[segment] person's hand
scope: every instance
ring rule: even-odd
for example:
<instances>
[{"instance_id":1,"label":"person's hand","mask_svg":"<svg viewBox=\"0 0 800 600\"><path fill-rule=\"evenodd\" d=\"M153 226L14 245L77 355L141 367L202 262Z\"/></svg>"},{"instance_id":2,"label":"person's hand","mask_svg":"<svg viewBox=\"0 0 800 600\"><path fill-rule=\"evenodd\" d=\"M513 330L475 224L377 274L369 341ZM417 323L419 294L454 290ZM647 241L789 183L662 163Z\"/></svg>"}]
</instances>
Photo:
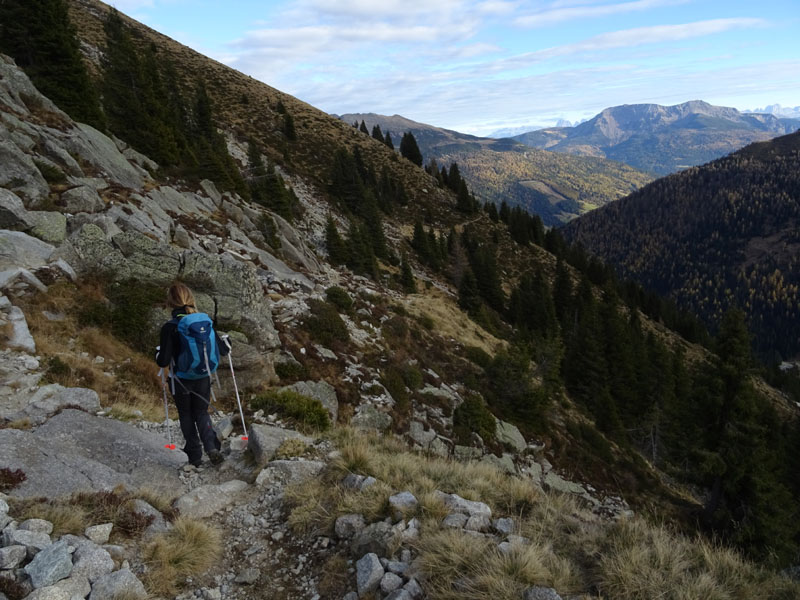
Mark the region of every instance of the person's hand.
<instances>
[{"instance_id":1,"label":"person's hand","mask_svg":"<svg viewBox=\"0 0 800 600\"><path fill-rule=\"evenodd\" d=\"M231 345L230 336L227 334L221 334L220 338L227 348L229 350L231 349Z\"/></svg>"}]
</instances>

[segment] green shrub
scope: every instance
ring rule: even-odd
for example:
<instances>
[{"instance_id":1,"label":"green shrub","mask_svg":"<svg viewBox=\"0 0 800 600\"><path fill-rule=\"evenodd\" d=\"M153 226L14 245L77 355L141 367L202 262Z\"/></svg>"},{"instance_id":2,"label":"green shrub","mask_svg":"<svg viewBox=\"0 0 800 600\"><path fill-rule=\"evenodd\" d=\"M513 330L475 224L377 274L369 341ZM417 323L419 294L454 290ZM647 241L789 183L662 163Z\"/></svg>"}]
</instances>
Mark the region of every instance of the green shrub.
<instances>
[{"instance_id":1,"label":"green shrub","mask_svg":"<svg viewBox=\"0 0 800 600\"><path fill-rule=\"evenodd\" d=\"M422 327L429 331L433 330L435 326L435 320L427 314L423 314L418 317L418 321Z\"/></svg>"},{"instance_id":2,"label":"green shrub","mask_svg":"<svg viewBox=\"0 0 800 600\"><path fill-rule=\"evenodd\" d=\"M337 307L342 312L348 313L351 309L353 305L353 300L344 289L336 286L333 286L326 289L326 295L327 301Z\"/></svg>"},{"instance_id":3,"label":"green shrub","mask_svg":"<svg viewBox=\"0 0 800 600\"><path fill-rule=\"evenodd\" d=\"M408 334L409 328L405 319L399 316L395 316L385 321L382 326L382 332L385 338L404 339Z\"/></svg>"},{"instance_id":4,"label":"green shrub","mask_svg":"<svg viewBox=\"0 0 800 600\"><path fill-rule=\"evenodd\" d=\"M107 295L112 304L111 315L111 331L118 338L128 343L134 348L144 352L148 351L156 345L158 332L151 329L150 316L154 306L163 300L165 291L162 287L140 281L130 279L111 286L107 291Z\"/></svg>"},{"instance_id":5,"label":"green shrub","mask_svg":"<svg viewBox=\"0 0 800 600\"><path fill-rule=\"evenodd\" d=\"M36 166L46 181L50 184L57 184L66 183L67 179L63 171L57 167L41 161L33 160Z\"/></svg>"},{"instance_id":6,"label":"green shrub","mask_svg":"<svg viewBox=\"0 0 800 600\"><path fill-rule=\"evenodd\" d=\"M495 438L496 423L494 417L481 397L476 394L469 394L462 404L454 411L453 420L453 431L457 442L463 445L469 445L471 433L475 432L487 443L492 442Z\"/></svg>"},{"instance_id":7,"label":"green shrub","mask_svg":"<svg viewBox=\"0 0 800 600\"><path fill-rule=\"evenodd\" d=\"M277 413L283 417L291 419L296 422L301 431L323 431L329 428L331 424L327 409L317 400L290 390L279 392L275 390L271 390L259 395L251 401L251 407L255 410L261 409L268 413Z\"/></svg>"},{"instance_id":8,"label":"green shrub","mask_svg":"<svg viewBox=\"0 0 800 600\"><path fill-rule=\"evenodd\" d=\"M72 374L72 368L58 356L52 356L47 362L47 369L45 373L45 377L48 382L56 383L66 381Z\"/></svg>"},{"instance_id":9,"label":"green shrub","mask_svg":"<svg viewBox=\"0 0 800 600\"><path fill-rule=\"evenodd\" d=\"M481 348L473 346L467 346L465 349L465 357L472 362L484 369L488 368L492 360L491 356Z\"/></svg>"},{"instance_id":10,"label":"green shrub","mask_svg":"<svg viewBox=\"0 0 800 600\"><path fill-rule=\"evenodd\" d=\"M100 300L90 300L78 311L78 320L80 325L84 327L88 326L106 329L110 327L112 322L112 309L108 302Z\"/></svg>"},{"instance_id":11,"label":"green shrub","mask_svg":"<svg viewBox=\"0 0 800 600\"><path fill-rule=\"evenodd\" d=\"M313 299L309 301L311 310L310 315L305 318L303 325L315 341L325 345L329 344L335 340L340 340L344 341L349 340L349 332L346 325L333 305L329 303Z\"/></svg>"},{"instance_id":12,"label":"green shrub","mask_svg":"<svg viewBox=\"0 0 800 600\"><path fill-rule=\"evenodd\" d=\"M401 374L406 386L412 390L419 389L424 384L423 373L417 366L409 364L404 364L401 368Z\"/></svg>"},{"instance_id":13,"label":"green shrub","mask_svg":"<svg viewBox=\"0 0 800 600\"><path fill-rule=\"evenodd\" d=\"M410 412L411 403L401 368L394 364L386 369L384 375L380 381L395 401L395 411L400 414L404 414Z\"/></svg>"},{"instance_id":14,"label":"green shrub","mask_svg":"<svg viewBox=\"0 0 800 600\"><path fill-rule=\"evenodd\" d=\"M299 381L308 378L309 374L307 368L301 363L290 361L277 363L273 366L276 373L281 380Z\"/></svg>"}]
</instances>

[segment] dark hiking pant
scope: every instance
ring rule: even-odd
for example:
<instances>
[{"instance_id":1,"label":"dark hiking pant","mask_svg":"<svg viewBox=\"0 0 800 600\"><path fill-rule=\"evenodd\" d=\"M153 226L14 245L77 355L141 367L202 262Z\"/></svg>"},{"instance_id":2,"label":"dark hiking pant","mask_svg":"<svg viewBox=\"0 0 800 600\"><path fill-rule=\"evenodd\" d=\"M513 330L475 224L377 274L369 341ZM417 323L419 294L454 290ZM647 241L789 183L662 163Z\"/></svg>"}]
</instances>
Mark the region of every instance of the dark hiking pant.
<instances>
[{"instance_id":1,"label":"dark hiking pant","mask_svg":"<svg viewBox=\"0 0 800 600\"><path fill-rule=\"evenodd\" d=\"M180 426L185 442L184 450L191 464L200 464L204 448L207 453L219 449L219 444L208 413L211 381L209 377L204 379L190 380L179 379L175 380L174 400L178 411Z\"/></svg>"}]
</instances>

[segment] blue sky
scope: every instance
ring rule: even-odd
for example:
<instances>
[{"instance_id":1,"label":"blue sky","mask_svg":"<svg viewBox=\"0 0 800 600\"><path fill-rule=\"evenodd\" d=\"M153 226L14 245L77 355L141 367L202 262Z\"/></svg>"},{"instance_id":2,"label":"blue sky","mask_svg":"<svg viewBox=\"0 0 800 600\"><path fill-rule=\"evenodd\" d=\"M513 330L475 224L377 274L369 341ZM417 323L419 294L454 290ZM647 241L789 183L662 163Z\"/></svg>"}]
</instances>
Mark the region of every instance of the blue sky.
<instances>
[{"instance_id":1,"label":"blue sky","mask_svg":"<svg viewBox=\"0 0 800 600\"><path fill-rule=\"evenodd\" d=\"M197 50L330 113L370 112L401 115L422 122L482 136L502 127L551 126L560 118L574 121L589 118L607 106L640 103L674 104L696 99L743 110L771 105L800 106L800 0L556 0L552 1L470 0L117 0L111 3L124 13Z\"/></svg>"}]
</instances>

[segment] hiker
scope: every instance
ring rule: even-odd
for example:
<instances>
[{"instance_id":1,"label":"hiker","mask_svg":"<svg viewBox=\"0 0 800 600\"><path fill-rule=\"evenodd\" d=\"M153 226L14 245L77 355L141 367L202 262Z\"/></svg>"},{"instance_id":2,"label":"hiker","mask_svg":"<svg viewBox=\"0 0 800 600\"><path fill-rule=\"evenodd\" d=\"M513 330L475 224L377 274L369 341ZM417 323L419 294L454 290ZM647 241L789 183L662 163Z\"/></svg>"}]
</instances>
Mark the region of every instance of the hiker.
<instances>
[{"instance_id":1,"label":"hiker","mask_svg":"<svg viewBox=\"0 0 800 600\"><path fill-rule=\"evenodd\" d=\"M213 428L208 411L211 393L211 374L218 364L219 354L227 355L230 349L226 339L224 343L212 326L213 336L203 350L203 355L192 362L189 334L181 333L178 326L181 320L189 315L197 314L202 326L211 326L211 320L207 315L198 312L193 294L187 286L181 283L174 283L167 292L167 306L172 309L172 319L161 326L160 343L156 350L156 362L161 368L170 367L170 385L179 416L180 427L186 443L183 449L190 463L196 467L200 467L204 448L212 464L219 464L224 460L220 450L221 445ZM184 373L181 368L188 369Z\"/></svg>"}]
</instances>

